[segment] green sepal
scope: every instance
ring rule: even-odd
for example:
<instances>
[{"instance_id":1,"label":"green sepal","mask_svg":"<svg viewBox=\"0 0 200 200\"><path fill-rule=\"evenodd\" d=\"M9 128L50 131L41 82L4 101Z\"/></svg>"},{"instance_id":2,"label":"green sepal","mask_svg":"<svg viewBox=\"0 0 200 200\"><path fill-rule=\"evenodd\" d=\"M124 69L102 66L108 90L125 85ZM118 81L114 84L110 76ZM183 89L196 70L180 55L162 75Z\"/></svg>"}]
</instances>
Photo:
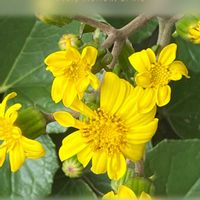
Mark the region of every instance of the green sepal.
<instances>
[{"instance_id":1,"label":"green sepal","mask_svg":"<svg viewBox=\"0 0 200 200\"><path fill-rule=\"evenodd\" d=\"M130 179L124 184L134 191L137 196L140 196L141 193L144 192L148 194L153 195L155 190L155 188L152 182L148 179L141 177L134 177Z\"/></svg>"},{"instance_id":2,"label":"green sepal","mask_svg":"<svg viewBox=\"0 0 200 200\"><path fill-rule=\"evenodd\" d=\"M19 113L19 115L16 121L16 125L22 130L22 134L26 137L32 139L34 139L40 136L45 134L46 132L46 121L43 115L36 109L32 107L29 107L29 108L22 110Z\"/></svg>"}]
</instances>

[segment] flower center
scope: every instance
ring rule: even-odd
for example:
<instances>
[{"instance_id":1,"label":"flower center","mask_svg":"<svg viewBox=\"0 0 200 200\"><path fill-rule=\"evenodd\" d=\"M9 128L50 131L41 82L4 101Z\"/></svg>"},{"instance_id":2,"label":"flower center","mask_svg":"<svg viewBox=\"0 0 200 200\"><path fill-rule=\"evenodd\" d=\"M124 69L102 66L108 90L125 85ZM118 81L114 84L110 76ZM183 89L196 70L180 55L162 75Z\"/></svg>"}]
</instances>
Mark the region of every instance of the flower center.
<instances>
[{"instance_id":1,"label":"flower center","mask_svg":"<svg viewBox=\"0 0 200 200\"><path fill-rule=\"evenodd\" d=\"M124 125L123 121L118 117L114 115L109 115L111 114L107 113L100 109L99 108L96 112L96 116L90 120L82 130L83 136L86 137L88 142L91 146L94 152L95 151L102 150L107 152L107 153L112 155L113 153L118 152L120 151L120 147L122 147L126 142L126 137L127 129Z\"/></svg>"},{"instance_id":2,"label":"flower center","mask_svg":"<svg viewBox=\"0 0 200 200\"><path fill-rule=\"evenodd\" d=\"M153 87L155 87L161 85L165 85L169 83L169 71L167 67L165 66L160 65L157 63L155 64L153 64L150 71L151 75L151 82Z\"/></svg>"},{"instance_id":3,"label":"flower center","mask_svg":"<svg viewBox=\"0 0 200 200\"><path fill-rule=\"evenodd\" d=\"M69 67L68 66L65 70L65 75L71 79L71 80L76 81L80 80L86 76L87 72L87 68L79 61L80 62L72 62Z\"/></svg>"},{"instance_id":4,"label":"flower center","mask_svg":"<svg viewBox=\"0 0 200 200\"><path fill-rule=\"evenodd\" d=\"M199 22L193 26L190 27L188 32L189 34L189 38L195 42L198 43L200 43L200 22Z\"/></svg>"}]
</instances>

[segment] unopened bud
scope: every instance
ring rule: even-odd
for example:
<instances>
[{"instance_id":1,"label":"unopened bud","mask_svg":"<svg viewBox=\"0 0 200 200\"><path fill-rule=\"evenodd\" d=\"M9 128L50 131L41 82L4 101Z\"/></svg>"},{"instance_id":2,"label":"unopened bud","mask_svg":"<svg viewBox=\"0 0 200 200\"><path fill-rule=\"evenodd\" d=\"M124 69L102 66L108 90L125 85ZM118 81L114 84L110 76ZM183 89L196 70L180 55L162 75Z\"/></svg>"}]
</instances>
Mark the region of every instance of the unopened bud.
<instances>
[{"instance_id":1,"label":"unopened bud","mask_svg":"<svg viewBox=\"0 0 200 200\"><path fill-rule=\"evenodd\" d=\"M192 42L198 44L200 44L200 17L198 16L186 16L184 17L176 23L176 35L178 35L184 39Z\"/></svg>"},{"instance_id":2,"label":"unopened bud","mask_svg":"<svg viewBox=\"0 0 200 200\"><path fill-rule=\"evenodd\" d=\"M43 22L47 24L50 24L55 25L61 27L72 22L72 19L70 17L66 16L50 15L36 14L36 17Z\"/></svg>"},{"instance_id":3,"label":"unopened bud","mask_svg":"<svg viewBox=\"0 0 200 200\"><path fill-rule=\"evenodd\" d=\"M71 178L77 178L81 176L83 171L83 167L81 163L78 160L76 156L73 157L68 159L63 162L62 169L66 176L70 177Z\"/></svg>"},{"instance_id":4,"label":"unopened bud","mask_svg":"<svg viewBox=\"0 0 200 200\"><path fill-rule=\"evenodd\" d=\"M81 41L78 37L77 35L71 34L66 34L62 36L59 41L59 46L61 50L65 50L67 46L67 43L70 42L70 45L74 47L78 47L80 46L82 42Z\"/></svg>"},{"instance_id":5,"label":"unopened bud","mask_svg":"<svg viewBox=\"0 0 200 200\"><path fill-rule=\"evenodd\" d=\"M155 189L155 188L152 182L148 179L141 177L134 177L130 179L129 179L125 185L127 186L134 191L137 196L141 196L139 195L143 192L150 194L153 194Z\"/></svg>"}]
</instances>

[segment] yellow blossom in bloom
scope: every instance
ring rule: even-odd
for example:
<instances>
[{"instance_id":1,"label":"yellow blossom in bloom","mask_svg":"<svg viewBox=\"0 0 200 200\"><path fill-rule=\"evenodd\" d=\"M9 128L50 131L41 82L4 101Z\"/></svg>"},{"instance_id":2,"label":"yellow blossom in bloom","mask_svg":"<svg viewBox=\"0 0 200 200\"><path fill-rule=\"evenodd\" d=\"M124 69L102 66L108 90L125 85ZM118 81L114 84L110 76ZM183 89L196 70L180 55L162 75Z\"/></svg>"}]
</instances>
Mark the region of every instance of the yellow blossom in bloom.
<instances>
[{"instance_id":1,"label":"yellow blossom in bloom","mask_svg":"<svg viewBox=\"0 0 200 200\"><path fill-rule=\"evenodd\" d=\"M200 21L194 25L190 26L188 30L188 36L190 39L191 40L195 43L198 44L200 44Z\"/></svg>"},{"instance_id":2,"label":"yellow blossom in bloom","mask_svg":"<svg viewBox=\"0 0 200 200\"><path fill-rule=\"evenodd\" d=\"M70 107L75 98L81 99L87 87L90 85L95 89L98 89L99 85L99 80L91 71L92 66L95 64L98 52L97 49L91 46L88 46L83 49L82 54L75 48L71 46L70 42L68 40L68 44L66 50L60 51L55 52L49 55L45 60L46 65L48 66L47 69L51 71L55 77L52 86L51 95L53 100L57 103L63 100L63 102L66 107Z\"/></svg>"},{"instance_id":3,"label":"yellow blossom in bloom","mask_svg":"<svg viewBox=\"0 0 200 200\"><path fill-rule=\"evenodd\" d=\"M117 193L116 195L113 191L109 192L103 196L102 200L151 200L153 199L149 195L144 192L143 191L138 199L137 197L133 191L129 188L127 186L121 185L118 189Z\"/></svg>"},{"instance_id":4,"label":"yellow blossom in bloom","mask_svg":"<svg viewBox=\"0 0 200 200\"><path fill-rule=\"evenodd\" d=\"M155 119L156 107L147 113L138 113L137 104L136 102L140 100L140 91L134 88L126 81L117 77L114 73L107 72L104 77L100 93L100 106L98 109L93 111L82 102L76 99L72 105L72 109L78 111L87 117L88 120L82 121L76 120L67 112L57 112L53 114L57 122L66 127L74 127L80 129L63 139L62 145L59 151L59 156L62 162L63 161L77 154L77 157L80 163L85 167L87 166L90 160L92 160L92 167L91 169L94 173L99 174L107 172L110 179L116 180L122 177L126 171L126 158L135 161L140 160L143 156L145 145L153 136L157 128L158 119Z\"/></svg>"},{"instance_id":5,"label":"yellow blossom in bloom","mask_svg":"<svg viewBox=\"0 0 200 200\"><path fill-rule=\"evenodd\" d=\"M157 60L155 54L150 48L133 54L129 58L130 62L137 72L135 79L137 86L145 89L144 99L149 102L149 110L156 104L161 107L169 103L171 96L171 89L169 85L168 85L171 80L176 81L180 80L184 76L188 78L188 71L185 65L180 61L175 61L176 56L177 44L171 44L163 48Z\"/></svg>"},{"instance_id":6,"label":"yellow blossom in bloom","mask_svg":"<svg viewBox=\"0 0 200 200\"><path fill-rule=\"evenodd\" d=\"M26 158L35 159L37 159L43 156L44 156L45 152L44 148L42 146L38 141L32 140L27 138L22 135L21 129L14 124L18 116L18 112L17 111L21 108L21 104L17 103L6 109L8 100L15 97L16 93L12 92L5 97L0 105L0 139L1 143L0 148L0 166L1 168L4 163L6 158L6 153L10 154L9 155L10 164L11 170L12 172L16 172L23 164Z\"/></svg>"}]
</instances>

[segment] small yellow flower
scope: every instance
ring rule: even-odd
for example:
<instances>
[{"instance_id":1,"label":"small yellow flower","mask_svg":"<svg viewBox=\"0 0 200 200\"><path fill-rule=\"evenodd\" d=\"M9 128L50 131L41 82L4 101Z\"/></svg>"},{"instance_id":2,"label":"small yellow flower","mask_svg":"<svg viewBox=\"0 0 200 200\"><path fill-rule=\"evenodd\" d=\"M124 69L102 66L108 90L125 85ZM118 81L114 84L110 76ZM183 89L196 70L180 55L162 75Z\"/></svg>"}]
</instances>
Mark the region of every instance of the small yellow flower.
<instances>
[{"instance_id":1,"label":"small yellow flower","mask_svg":"<svg viewBox=\"0 0 200 200\"><path fill-rule=\"evenodd\" d=\"M188 36L190 40L193 40L191 41L197 44L200 44L200 21L195 24L189 27L188 32Z\"/></svg>"},{"instance_id":2,"label":"small yellow flower","mask_svg":"<svg viewBox=\"0 0 200 200\"><path fill-rule=\"evenodd\" d=\"M63 100L64 106L69 107L77 96L80 100L89 84L95 89L98 89L99 85L99 81L95 75L91 71L92 66L95 64L98 52L97 53L97 49L91 46L88 46L84 48L81 55L77 49L71 46L68 41L67 47L65 51L61 51L55 52L49 55L45 60L46 65L48 66L47 69L51 71L55 77L52 86L51 94L53 100L57 103Z\"/></svg>"},{"instance_id":3,"label":"small yellow flower","mask_svg":"<svg viewBox=\"0 0 200 200\"><path fill-rule=\"evenodd\" d=\"M13 92L6 96L0 105L0 139L1 143L0 148L0 166L1 168L4 163L6 158L6 153L9 153L10 164L11 170L12 172L16 172L23 164L26 158L35 159L42 157L45 153L45 151L40 143L36 141L27 138L22 135L21 129L14 124L18 116L18 112L17 111L21 108L21 104L18 103L13 105L6 110L8 100L15 97L17 94Z\"/></svg>"},{"instance_id":4,"label":"small yellow flower","mask_svg":"<svg viewBox=\"0 0 200 200\"><path fill-rule=\"evenodd\" d=\"M133 191L129 188L127 186L121 185L118 189L117 193L116 195L113 191L109 192L103 196L102 200L151 200L153 199L149 195L144 192L143 191L138 199L137 197Z\"/></svg>"},{"instance_id":5,"label":"small yellow flower","mask_svg":"<svg viewBox=\"0 0 200 200\"><path fill-rule=\"evenodd\" d=\"M74 127L80 129L69 135L63 140L62 145L59 151L59 156L62 162L63 161L77 154L77 158L82 165L86 167L92 158L92 167L91 169L94 173L99 174L107 172L110 179L116 180L122 177L126 171L126 158L135 161L140 160L143 156L145 145L153 136L157 128L158 119L154 119L156 112L156 106L149 113L138 113L137 104L140 94L126 81L119 78L113 73L107 72L105 75L101 88L100 95L100 108L93 111L82 102L76 99L71 108L77 111L88 117L86 121L81 121L74 119L68 112L57 112L53 114L57 122L66 127Z\"/></svg>"},{"instance_id":6,"label":"small yellow flower","mask_svg":"<svg viewBox=\"0 0 200 200\"><path fill-rule=\"evenodd\" d=\"M156 104L161 107L169 103L171 96L171 89L168 84L171 80L176 81L181 79L182 75L188 78L188 71L185 65L180 61L174 61L176 57L177 44L171 44L163 48L157 60L155 54L150 48L133 54L129 58L130 62L137 72L135 79L137 86L145 88L145 96L152 106L148 107L150 108Z\"/></svg>"}]
</instances>

